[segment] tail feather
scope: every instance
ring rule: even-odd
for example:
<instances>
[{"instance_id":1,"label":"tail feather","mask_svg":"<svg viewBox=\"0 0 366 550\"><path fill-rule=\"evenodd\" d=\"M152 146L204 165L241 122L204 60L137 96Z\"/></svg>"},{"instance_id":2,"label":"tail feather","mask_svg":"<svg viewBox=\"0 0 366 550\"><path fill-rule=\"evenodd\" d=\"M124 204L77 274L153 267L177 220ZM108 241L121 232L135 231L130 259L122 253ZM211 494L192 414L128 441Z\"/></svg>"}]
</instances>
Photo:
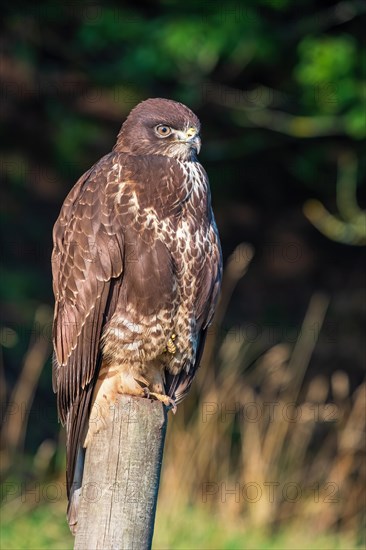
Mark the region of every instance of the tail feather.
<instances>
[{"instance_id":1,"label":"tail feather","mask_svg":"<svg viewBox=\"0 0 366 550\"><path fill-rule=\"evenodd\" d=\"M77 530L78 518L79 504L79 500L82 489L80 488L74 490L70 498L67 510L67 518L69 526L71 532L75 537Z\"/></svg>"},{"instance_id":2,"label":"tail feather","mask_svg":"<svg viewBox=\"0 0 366 550\"><path fill-rule=\"evenodd\" d=\"M77 526L77 519L79 499L81 491L83 476L85 456L85 450L83 446L88 426L90 412L91 400L93 392L93 384L89 384L82 392L78 399L74 402L72 407L69 412L66 426L67 430L66 453L67 466L66 471L67 492L68 500L67 517L71 532L75 534Z\"/></svg>"}]
</instances>

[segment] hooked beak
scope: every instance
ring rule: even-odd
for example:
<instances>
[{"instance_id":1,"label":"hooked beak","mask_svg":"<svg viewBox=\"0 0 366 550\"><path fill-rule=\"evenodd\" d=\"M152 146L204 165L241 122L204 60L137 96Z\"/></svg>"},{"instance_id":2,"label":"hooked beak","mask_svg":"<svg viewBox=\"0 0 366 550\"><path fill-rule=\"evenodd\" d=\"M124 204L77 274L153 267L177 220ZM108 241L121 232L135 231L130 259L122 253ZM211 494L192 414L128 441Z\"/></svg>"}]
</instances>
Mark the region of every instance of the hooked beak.
<instances>
[{"instance_id":1,"label":"hooked beak","mask_svg":"<svg viewBox=\"0 0 366 550\"><path fill-rule=\"evenodd\" d=\"M201 140L196 128L191 127L187 131L183 132L178 132L178 136L179 140L190 145L192 148L196 150L197 154L199 154L201 147Z\"/></svg>"},{"instance_id":2,"label":"hooked beak","mask_svg":"<svg viewBox=\"0 0 366 550\"><path fill-rule=\"evenodd\" d=\"M195 135L194 137L190 138L187 142L191 144L192 147L196 150L197 154L199 154L201 147L201 138L198 136L200 135Z\"/></svg>"}]
</instances>

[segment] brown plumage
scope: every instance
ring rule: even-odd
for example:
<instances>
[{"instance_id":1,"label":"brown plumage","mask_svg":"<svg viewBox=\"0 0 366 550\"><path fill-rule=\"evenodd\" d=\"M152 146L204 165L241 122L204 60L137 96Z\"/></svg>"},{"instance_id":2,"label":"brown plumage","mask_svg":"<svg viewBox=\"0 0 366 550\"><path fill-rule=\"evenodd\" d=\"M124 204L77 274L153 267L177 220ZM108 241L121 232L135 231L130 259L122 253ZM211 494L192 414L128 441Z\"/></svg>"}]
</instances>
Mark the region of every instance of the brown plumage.
<instances>
[{"instance_id":1,"label":"brown plumage","mask_svg":"<svg viewBox=\"0 0 366 550\"><path fill-rule=\"evenodd\" d=\"M212 318L220 287L222 268L220 244L210 202L209 186L206 173L195 157L200 147L200 121L186 106L166 99L148 99L132 110L122 127L113 151L104 157L80 178L67 197L54 227L54 246L52 261L55 302L54 327L54 360L53 383L57 398L59 415L67 430L67 483L69 499L81 482L75 465L94 433L99 430L118 393L146 396L152 395L174 408L187 394L201 357L207 328ZM98 419L92 422L92 406L98 407ZM69 516L71 526L76 520L72 512Z\"/></svg>"}]
</instances>

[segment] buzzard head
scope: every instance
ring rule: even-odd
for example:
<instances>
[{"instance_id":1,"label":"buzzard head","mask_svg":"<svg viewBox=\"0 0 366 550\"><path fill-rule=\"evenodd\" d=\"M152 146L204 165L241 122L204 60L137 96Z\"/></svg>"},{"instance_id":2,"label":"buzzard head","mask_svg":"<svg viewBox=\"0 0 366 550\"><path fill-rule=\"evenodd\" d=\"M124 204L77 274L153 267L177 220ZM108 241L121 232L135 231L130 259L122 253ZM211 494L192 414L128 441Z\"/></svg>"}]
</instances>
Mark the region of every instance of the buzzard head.
<instances>
[{"instance_id":1,"label":"buzzard head","mask_svg":"<svg viewBox=\"0 0 366 550\"><path fill-rule=\"evenodd\" d=\"M199 152L201 143L199 134L200 128L200 122L196 115L187 107L181 103L166 99L157 98L143 101L132 110L122 126L114 149L119 152L126 152L137 155L162 155L182 160L193 160Z\"/></svg>"}]
</instances>

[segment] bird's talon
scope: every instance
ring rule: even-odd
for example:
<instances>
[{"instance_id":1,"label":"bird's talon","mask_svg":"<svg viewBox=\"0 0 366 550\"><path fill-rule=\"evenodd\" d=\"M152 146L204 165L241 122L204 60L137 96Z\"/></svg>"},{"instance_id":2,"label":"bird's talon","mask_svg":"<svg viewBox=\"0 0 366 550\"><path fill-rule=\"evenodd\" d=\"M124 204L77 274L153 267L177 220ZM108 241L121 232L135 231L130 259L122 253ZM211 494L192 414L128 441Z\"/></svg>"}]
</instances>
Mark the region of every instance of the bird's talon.
<instances>
[{"instance_id":1,"label":"bird's talon","mask_svg":"<svg viewBox=\"0 0 366 550\"><path fill-rule=\"evenodd\" d=\"M173 355L176 353L177 349L173 341L176 337L176 335L172 335L169 339L166 346L166 349L169 353Z\"/></svg>"},{"instance_id":2,"label":"bird's talon","mask_svg":"<svg viewBox=\"0 0 366 550\"><path fill-rule=\"evenodd\" d=\"M144 393L146 398L150 398L150 391L148 387L144 387L143 390Z\"/></svg>"},{"instance_id":3,"label":"bird's talon","mask_svg":"<svg viewBox=\"0 0 366 550\"><path fill-rule=\"evenodd\" d=\"M169 396L164 394L154 393L156 392L150 392L149 397L155 397L155 399L163 403L167 408L172 410L173 414L175 414L177 409L177 407L174 400Z\"/></svg>"}]
</instances>

